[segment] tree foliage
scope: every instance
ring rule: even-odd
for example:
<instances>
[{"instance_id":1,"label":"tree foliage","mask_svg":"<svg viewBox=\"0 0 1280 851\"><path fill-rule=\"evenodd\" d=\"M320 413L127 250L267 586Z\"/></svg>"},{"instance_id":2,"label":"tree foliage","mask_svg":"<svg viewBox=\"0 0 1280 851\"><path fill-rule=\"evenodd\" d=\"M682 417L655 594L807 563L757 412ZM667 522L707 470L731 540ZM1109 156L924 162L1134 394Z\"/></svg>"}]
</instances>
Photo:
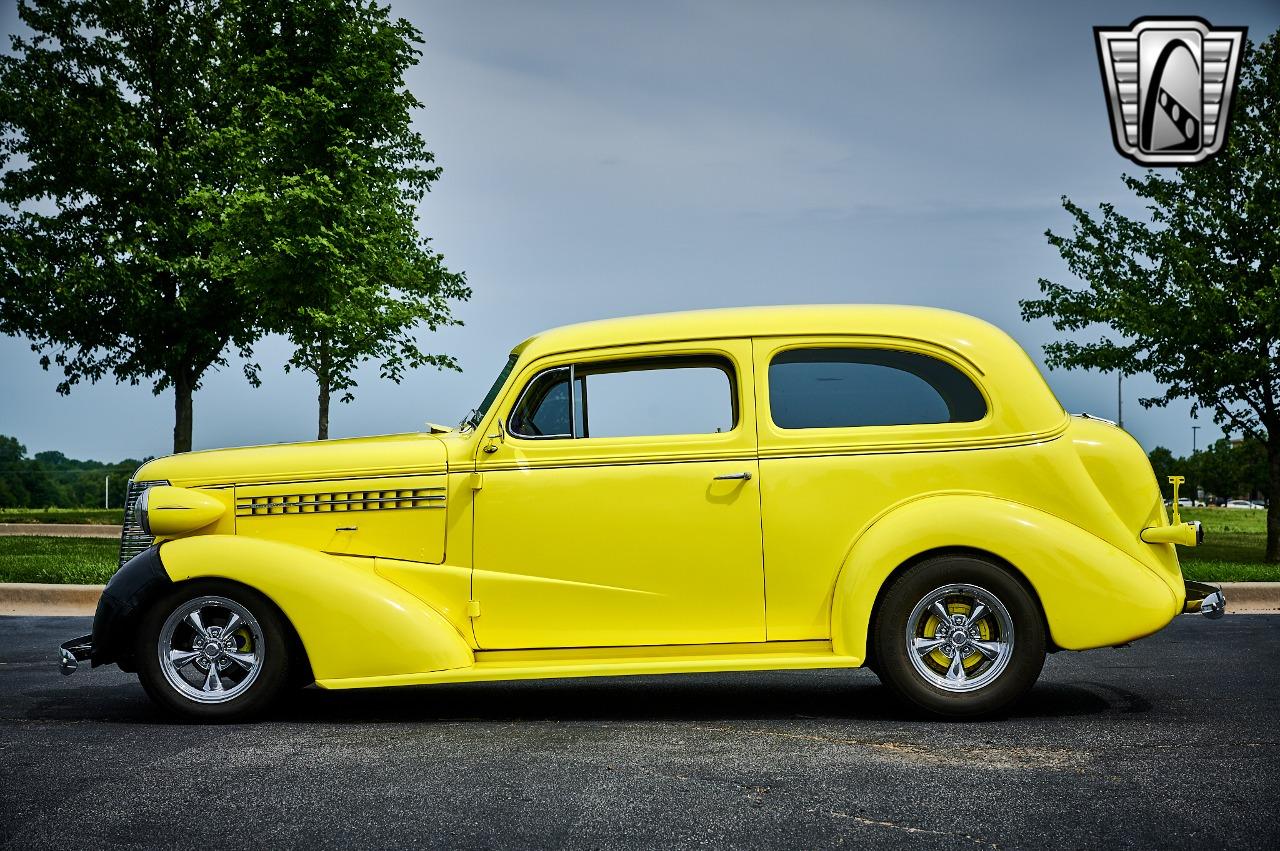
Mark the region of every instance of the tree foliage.
<instances>
[{"instance_id":1,"label":"tree foliage","mask_svg":"<svg viewBox=\"0 0 1280 851\"><path fill-rule=\"evenodd\" d=\"M1182 397L1211 412L1215 421L1231 431L1260 440L1267 450L1270 492L1280 492L1280 33L1276 33L1260 46L1246 45L1228 144L1220 154L1206 163L1170 172L1148 170L1143 176L1123 176L1124 186L1144 203L1147 215L1137 219L1104 202L1095 215L1064 197L1063 205L1074 221L1071 235L1046 234L1082 287L1040 279L1041 298L1022 301L1023 319L1049 318L1057 330L1071 334L1044 347L1049 366L1151 373L1165 388L1163 395L1139 400L1145 406L1162 406ZM1268 518L1267 560L1280 562L1280 509L1273 503Z\"/></svg>"},{"instance_id":2,"label":"tree foliage","mask_svg":"<svg viewBox=\"0 0 1280 851\"><path fill-rule=\"evenodd\" d=\"M224 364L228 345L246 352L260 335L258 297L218 268L203 197L235 191L246 168L241 153L225 145L222 130L233 122L237 105L235 76L244 54L237 40L239 4L204 0L97 2L93 0L20 0L19 16L35 35L10 37L13 54L0 58L0 331L28 337L46 369L55 366L63 373L57 391L67 394L76 383L110 377L131 383L150 382L154 391L175 390L174 450L183 452L191 446L191 397L209 368Z\"/></svg>"},{"instance_id":3,"label":"tree foliage","mask_svg":"<svg viewBox=\"0 0 1280 851\"><path fill-rule=\"evenodd\" d=\"M44 366L62 371L58 392L105 377L175 391L174 451L191 447L192 396L210 369L226 365L229 350L245 356L247 378L258 381L252 349L265 332L284 332L296 346L290 365L316 373L325 399L330 389L349 394L355 364L372 357L396 381L408 368L453 361L419 350L412 330L452 322L446 302L468 295L462 275L451 273L416 230L415 208L439 173L422 139L409 126L410 111L420 105L403 86L403 71L417 61L420 36L412 26L366 0L21 0L18 13L34 36L11 36L12 53L0 61L0 331L29 337Z\"/></svg>"},{"instance_id":4,"label":"tree foliage","mask_svg":"<svg viewBox=\"0 0 1280 851\"><path fill-rule=\"evenodd\" d=\"M114 463L71 459L57 451L47 451L28 457L24 446L14 437L0 435L0 508L75 508L104 505L105 478L110 478L110 507L123 507L126 482L143 461L128 459Z\"/></svg>"},{"instance_id":5,"label":"tree foliage","mask_svg":"<svg viewBox=\"0 0 1280 851\"><path fill-rule=\"evenodd\" d=\"M1232 499L1271 499L1271 494L1265 443L1255 438L1234 441L1224 437L1205 449L1185 457L1176 457L1165 447L1155 447L1148 456L1166 497L1171 496L1171 487L1166 483L1170 475L1183 475L1186 480L1181 492L1182 496L1192 498L1201 493L1219 503Z\"/></svg>"},{"instance_id":6,"label":"tree foliage","mask_svg":"<svg viewBox=\"0 0 1280 851\"><path fill-rule=\"evenodd\" d=\"M452 357L423 352L413 332L454 323L448 301L469 297L463 274L450 272L418 228L416 208L441 173L420 134L411 127L411 113L422 106L404 86L404 72L419 60L420 33L405 20L392 20L384 7L345 0L263 0L268 27L241 35L256 47L244 70L253 120L237 123L232 144L257 166L234 196L212 195L220 215L209 217L223 268L267 297L264 323L287 336L295 348L287 366L314 374L319 388L318 437L327 437L330 396L351 401L355 368L364 360L380 363L382 377L399 382L406 370L423 366L455 367Z\"/></svg>"}]
</instances>

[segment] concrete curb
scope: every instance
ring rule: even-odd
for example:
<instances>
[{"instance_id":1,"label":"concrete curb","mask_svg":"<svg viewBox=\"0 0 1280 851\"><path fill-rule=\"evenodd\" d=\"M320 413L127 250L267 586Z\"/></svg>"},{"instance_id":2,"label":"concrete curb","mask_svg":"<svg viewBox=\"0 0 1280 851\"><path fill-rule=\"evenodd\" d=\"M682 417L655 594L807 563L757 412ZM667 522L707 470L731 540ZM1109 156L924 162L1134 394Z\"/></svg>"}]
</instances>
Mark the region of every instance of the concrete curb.
<instances>
[{"instance_id":1,"label":"concrete curb","mask_svg":"<svg viewBox=\"0 0 1280 851\"><path fill-rule=\"evenodd\" d=\"M94 614L97 602L104 585L74 585L19 583L0 583L0 616L90 616ZM1228 600L1228 614L1280 614L1280 582L1257 582L1253 583L1210 583L1221 587Z\"/></svg>"},{"instance_id":2,"label":"concrete curb","mask_svg":"<svg viewBox=\"0 0 1280 851\"><path fill-rule=\"evenodd\" d=\"M1237 582L1235 583L1209 583L1221 586L1227 601L1227 613L1280 613L1280 582Z\"/></svg>"},{"instance_id":3,"label":"concrete curb","mask_svg":"<svg viewBox=\"0 0 1280 851\"><path fill-rule=\"evenodd\" d=\"M0 616L30 615L47 616L88 616L93 614L104 586L100 585L14 583L2 583L0 587Z\"/></svg>"},{"instance_id":4,"label":"concrete curb","mask_svg":"<svg viewBox=\"0 0 1280 851\"><path fill-rule=\"evenodd\" d=\"M120 525L77 524L4 523L0 523L0 536L83 537L120 539L122 530Z\"/></svg>"}]
</instances>

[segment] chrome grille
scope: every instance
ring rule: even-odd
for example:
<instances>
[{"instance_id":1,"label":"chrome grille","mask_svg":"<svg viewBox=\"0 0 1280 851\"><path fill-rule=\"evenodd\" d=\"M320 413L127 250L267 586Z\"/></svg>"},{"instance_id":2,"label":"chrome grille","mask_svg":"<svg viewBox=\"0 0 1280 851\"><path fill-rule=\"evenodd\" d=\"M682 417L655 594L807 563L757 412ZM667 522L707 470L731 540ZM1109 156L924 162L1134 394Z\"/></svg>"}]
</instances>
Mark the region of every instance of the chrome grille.
<instances>
[{"instance_id":1,"label":"chrome grille","mask_svg":"<svg viewBox=\"0 0 1280 851\"><path fill-rule=\"evenodd\" d=\"M149 487L170 484L165 480L139 481L131 480L127 484L119 559L119 567L153 544L154 538L143 531L134 510L138 497Z\"/></svg>"},{"instance_id":2,"label":"chrome grille","mask_svg":"<svg viewBox=\"0 0 1280 851\"><path fill-rule=\"evenodd\" d=\"M241 517L248 516L401 509L445 509L446 496L444 487L341 492L236 497L236 514Z\"/></svg>"}]
</instances>

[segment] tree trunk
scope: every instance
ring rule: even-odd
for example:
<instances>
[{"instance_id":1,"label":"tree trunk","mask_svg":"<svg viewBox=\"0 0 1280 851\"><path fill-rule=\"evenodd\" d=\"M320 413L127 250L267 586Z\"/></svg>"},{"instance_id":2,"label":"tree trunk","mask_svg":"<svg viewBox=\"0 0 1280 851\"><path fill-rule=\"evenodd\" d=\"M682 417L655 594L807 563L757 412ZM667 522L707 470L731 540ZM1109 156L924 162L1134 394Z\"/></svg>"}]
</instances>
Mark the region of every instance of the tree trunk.
<instances>
[{"instance_id":1,"label":"tree trunk","mask_svg":"<svg viewBox=\"0 0 1280 851\"><path fill-rule=\"evenodd\" d=\"M173 382L175 394L175 421L173 433L173 452L178 453L191 451L192 445L193 417L193 409L192 402L194 383L188 376L181 374L174 377Z\"/></svg>"},{"instance_id":2,"label":"tree trunk","mask_svg":"<svg viewBox=\"0 0 1280 851\"><path fill-rule=\"evenodd\" d=\"M1268 502L1266 526L1266 548L1264 560L1269 563L1280 563L1280 430L1270 428L1267 441L1268 481Z\"/></svg>"},{"instance_id":3,"label":"tree trunk","mask_svg":"<svg viewBox=\"0 0 1280 851\"><path fill-rule=\"evenodd\" d=\"M317 440L327 440L329 435L329 419L330 391L327 378L321 377L319 383L318 406L319 406Z\"/></svg>"},{"instance_id":4,"label":"tree trunk","mask_svg":"<svg viewBox=\"0 0 1280 851\"><path fill-rule=\"evenodd\" d=\"M319 347L319 367L316 374L319 388L318 397L318 421L317 440L327 440L329 435L330 379L329 362L327 341L322 338Z\"/></svg>"}]
</instances>

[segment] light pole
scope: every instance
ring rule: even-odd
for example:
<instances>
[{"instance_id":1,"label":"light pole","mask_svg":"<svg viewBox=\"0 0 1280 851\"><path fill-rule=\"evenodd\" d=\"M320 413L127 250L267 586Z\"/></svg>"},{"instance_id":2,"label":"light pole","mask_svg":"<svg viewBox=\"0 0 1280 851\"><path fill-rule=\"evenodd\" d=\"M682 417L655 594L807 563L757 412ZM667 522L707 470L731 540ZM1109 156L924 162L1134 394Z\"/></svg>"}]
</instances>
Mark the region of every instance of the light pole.
<instances>
[{"instance_id":1,"label":"light pole","mask_svg":"<svg viewBox=\"0 0 1280 851\"><path fill-rule=\"evenodd\" d=\"M1193 439L1193 456L1197 451L1197 433L1200 426L1196 425L1192 425Z\"/></svg>"},{"instance_id":2,"label":"light pole","mask_svg":"<svg viewBox=\"0 0 1280 851\"><path fill-rule=\"evenodd\" d=\"M1123 429L1123 406L1122 385L1123 373L1118 371L1117 376L1117 424L1119 428Z\"/></svg>"}]
</instances>

